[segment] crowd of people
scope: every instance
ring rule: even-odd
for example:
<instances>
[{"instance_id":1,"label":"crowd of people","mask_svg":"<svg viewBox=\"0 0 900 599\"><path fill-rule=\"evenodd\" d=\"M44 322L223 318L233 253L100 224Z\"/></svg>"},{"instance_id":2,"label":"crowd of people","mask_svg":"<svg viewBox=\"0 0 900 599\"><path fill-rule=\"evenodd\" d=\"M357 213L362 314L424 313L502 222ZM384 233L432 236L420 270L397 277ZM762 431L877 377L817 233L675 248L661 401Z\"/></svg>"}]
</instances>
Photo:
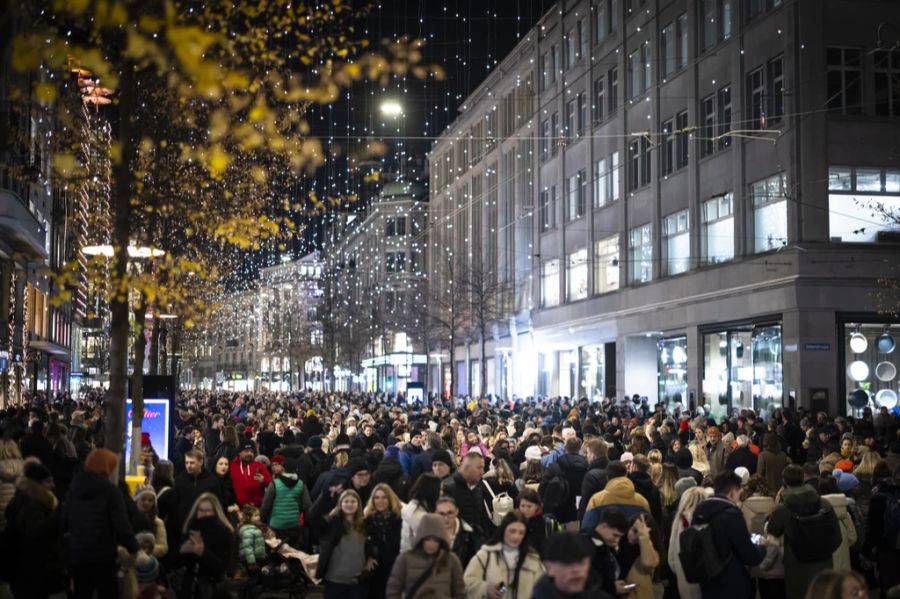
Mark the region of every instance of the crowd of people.
<instances>
[{"instance_id":1,"label":"crowd of people","mask_svg":"<svg viewBox=\"0 0 900 599\"><path fill-rule=\"evenodd\" d=\"M412 405L382 394L300 392L288 394L185 391L175 400L175 441L168 456L159 456L146 434L142 438L143 484L132 490L125 482L117 447L105 448L102 395L38 397L0 412L0 597L222 597L253 584L282 582L288 587L320 585L326 599L538 599L624 598L835 599L900 596L900 414L884 410L847 417L774 408L762 418L748 409L717 418L702 408L650 406L640 400L592 402L562 398L509 401L433 399Z\"/></svg>"}]
</instances>

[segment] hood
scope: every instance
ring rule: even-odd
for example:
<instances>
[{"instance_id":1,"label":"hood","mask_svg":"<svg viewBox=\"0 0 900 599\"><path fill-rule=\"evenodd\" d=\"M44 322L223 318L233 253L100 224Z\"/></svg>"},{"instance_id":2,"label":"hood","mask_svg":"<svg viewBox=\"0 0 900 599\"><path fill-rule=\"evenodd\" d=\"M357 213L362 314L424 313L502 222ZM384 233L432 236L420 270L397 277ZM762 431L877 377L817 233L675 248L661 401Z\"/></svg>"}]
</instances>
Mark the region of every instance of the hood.
<instances>
[{"instance_id":1,"label":"hood","mask_svg":"<svg viewBox=\"0 0 900 599\"><path fill-rule=\"evenodd\" d=\"M374 473L375 480L379 482L386 481L393 481L403 476L404 472L400 463L396 458L385 457L380 463Z\"/></svg>"},{"instance_id":2,"label":"hood","mask_svg":"<svg viewBox=\"0 0 900 599\"><path fill-rule=\"evenodd\" d=\"M755 514L765 515L771 513L775 507L775 503L773 498L766 496L755 496L747 498L742 504L742 507Z\"/></svg>"},{"instance_id":3,"label":"hood","mask_svg":"<svg viewBox=\"0 0 900 599\"><path fill-rule=\"evenodd\" d=\"M847 511L849 505L849 501L847 497L840 493L832 494L823 495L822 498L826 500L833 508L836 512L841 511Z\"/></svg>"},{"instance_id":4,"label":"hood","mask_svg":"<svg viewBox=\"0 0 900 599\"><path fill-rule=\"evenodd\" d=\"M727 499L714 496L700 503L695 510L693 521L697 523L709 523L718 515L728 510L736 510L740 515L740 511L737 506Z\"/></svg>"},{"instance_id":5,"label":"hood","mask_svg":"<svg viewBox=\"0 0 900 599\"><path fill-rule=\"evenodd\" d=\"M426 514L422 516L416 529L414 542L417 546L424 538L431 536L440 539L445 545L449 545L445 528L441 517L434 514Z\"/></svg>"},{"instance_id":6,"label":"hood","mask_svg":"<svg viewBox=\"0 0 900 599\"><path fill-rule=\"evenodd\" d=\"M618 477L609 481L606 486L605 490L610 498L614 499L632 500L635 495L635 488L633 482L626 477ZM613 501L610 503L623 503L618 501Z\"/></svg>"},{"instance_id":7,"label":"hood","mask_svg":"<svg viewBox=\"0 0 900 599\"><path fill-rule=\"evenodd\" d=\"M31 500L40 505L47 510L51 511L55 509L58 503L56 498L51 491L42 485L30 479L22 477L16 484L16 488L24 494Z\"/></svg>"},{"instance_id":8,"label":"hood","mask_svg":"<svg viewBox=\"0 0 900 599\"><path fill-rule=\"evenodd\" d=\"M293 488L299 482L299 478L297 474L293 472L285 472L279 477L283 484L289 488Z\"/></svg>"},{"instance_id":9,"label":"hood","mask_svg":"<svg viewBox=\"0 0 900 599\"><path fill-rule=\"evenodd\" d=\"M789 508L802 511L807 510L814 510L818 507L820 498L818 492L809 485L803 484L797 487L784 489L782 502Z\"/></svg>"},{"instance_id":10,"label":"hood","mask_svg":"<svg viewBox=\"0 0 900 599\"><path fill-rule=\"evenodd\" d=\"M82 472L74 478L69 490L68 495L74 498L85 500L107 492L107 486L111 484L108 478L102 476L91 472Z\"/></svg>"},{"instance_id":11,"label":"hood","mask_svg":"<svg viewBox=\"0 0 900 599\"><path fill-rule=\"evenodd\" d=\"M420 510L425 511L419 504L417 500L411 500L407 503L401 508L401 517L405 520L409 520L416 512Z\"/></svg>"}]
</instances>

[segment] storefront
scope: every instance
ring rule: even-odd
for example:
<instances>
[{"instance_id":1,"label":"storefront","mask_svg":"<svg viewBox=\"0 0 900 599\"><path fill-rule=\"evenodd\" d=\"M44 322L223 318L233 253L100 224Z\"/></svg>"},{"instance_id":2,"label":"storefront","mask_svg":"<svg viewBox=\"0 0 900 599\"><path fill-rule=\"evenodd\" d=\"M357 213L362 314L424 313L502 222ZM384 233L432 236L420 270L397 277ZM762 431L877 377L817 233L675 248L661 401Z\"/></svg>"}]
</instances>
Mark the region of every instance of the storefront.
<instances>
[{"instance_id":1,"label":"storefront","mask_svg":"<svg viewBox=\"0 0 900 599\"><path fill-rule=\"evenodd\" d=\"M900 324L872 318L839 317L839 328L842 340L841 356L843 375L840 379L844 386L845 405L847 413L858 416L864 408L869 407L876 411L882 407L892 410L898 408L898 371L900 371L900 351L897 351L897 344L900 339Z\"/></svg>"},{"instance_id":2,"label":"storefront","mask_svg":"<svg viewBox=\"0 0 900 599\"><path fill-rule=\"evenodd\" d=\"M758 413L764 410L768 413L783 405L784 397L783 341L782 322L772 320L765 322L701 327L703 358L702 395L704 404L717 416L730 413L732 409L751 408Z\"/></svg>"},{"instance_id":3,"label":"storefront","mask_svg":"<svg viewBox=\"0 0 900 599\"><path fill-rule=\"evenodd\" d=\"M606 397L615 397L615 342L595 345L584 346L580 347L580 366L579 397L587 397L591 402L600 401Z\"/></svg>"},{"instance_id":4,"label":"storefront","mask_svg":"<svg viewBox=\"0 0 900 599\"><path fill-rule=\"evenodd\" d=\"M405 392L407 382L424 382L424 376L427 365L427 355L401 352L393 353L363 360L362 365L364 369L366 378L366 390L372 392L378 391L389 393Z\"/></svg>"},{"instance_id":5,"label":"storefront","mask_svg":"<svg viewBox=\"0 0 900 599\"><path fill-rule=\"evenodd\" d=\"M683 408L688 405L688 348L686 335L673 337L661 338L658 343L658 371L659 400L671 409L680 404Z\"/></svg>"}]
</instances>

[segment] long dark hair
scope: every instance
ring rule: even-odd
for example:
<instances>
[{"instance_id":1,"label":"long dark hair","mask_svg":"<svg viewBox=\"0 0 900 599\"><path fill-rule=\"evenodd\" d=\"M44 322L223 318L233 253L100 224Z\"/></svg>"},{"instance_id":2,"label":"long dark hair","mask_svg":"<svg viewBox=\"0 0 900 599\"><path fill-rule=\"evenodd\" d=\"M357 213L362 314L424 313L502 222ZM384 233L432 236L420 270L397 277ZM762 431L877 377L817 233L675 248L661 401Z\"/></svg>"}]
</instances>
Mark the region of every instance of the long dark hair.
<instances>
[{"instance_id":1,"label":"long dark hair","mask_svg":"<svg viewBox=\"0 0 900 599\"><path fill-rule=\"evenodd\" d=\"M441 493L441 479L431 473L425 473L418 478L410 491L409 497L411 501L414 499L430 513L434 513L437 501Z\"/></svg>"},{"instance_id":2,"label":"long dark hair","mask_svg":"<svg viewBox=\"0 0 900 599\"><path fill-rule=\"evenodd\" d=\"M527 541L528 539L528 519L518 510L514 510L506 514L487 544L491 545L496 544L503 544L506 529L512 524L519 523L525 527L525 534L518 548L518 557L516 563L513 579L513 586L517 588L519 575L521 569L530 552L536 552Z\"/></svg>"}]
</instances>

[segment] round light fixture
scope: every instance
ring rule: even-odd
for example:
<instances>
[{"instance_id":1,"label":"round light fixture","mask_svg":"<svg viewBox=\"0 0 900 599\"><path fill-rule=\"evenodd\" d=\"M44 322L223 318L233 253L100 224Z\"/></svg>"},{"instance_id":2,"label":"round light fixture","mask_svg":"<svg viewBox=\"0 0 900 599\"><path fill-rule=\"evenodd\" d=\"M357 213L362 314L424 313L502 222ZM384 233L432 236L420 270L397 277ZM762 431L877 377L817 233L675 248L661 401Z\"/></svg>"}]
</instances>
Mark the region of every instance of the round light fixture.
<instances>
[{"instance_id":1,"label":"round light fixture","mask_svg":"<svg viewBox=\"0 0 900 599\"><path fill-rule=\"evenodd\" d=\"M851 349L854 353L861 353L865 352L868 346L868 342L865 336L858 332L854 332L850 337L849 345Z\"/></svg>"},{"instance_id":2,"label":"round light fixture","mask_svg":"<svg viewBox=\"0 0 900 599\"><path fill-rule=\"evenodd\" d=\"M893 363L886 361L882 361L875 365L875 375L880 381L887 382L893 381L896 376L897 372L896 366Z\"/></svg>"},{"instance_id":3,"label":"round light fixture","mask_svg":"<svg viewBox=\"0 0 900 599\"><path fill-rule=\"evenodd\" d=\"M864 361L857 360L850 364L847 369L848 376L853 380L858 382L866 380L869 376L869 367Z\"/></svg>"},{"instance_id":4,"label":"round light fixture","mask_svg":"<svg viewBox=\"0 0 900 599\"><path fill-rule=\"evenodd\" d=\"M887 330L883 334L878 337L876 342L879 353L889 354L893 352L896 346L896 342L892 336Z\"/></svg>"},{"instance_id":5,"label":"round light fixture","mask_svg":"<svg viewBox=\"0 0 900 599\"><path fill-rule=\"evenodd\" d=\"M869 394L865 390L861 389L856 389L849 394L848 401L851 407L858 409L865 407L868 403L869 399Z\"/></svg>"},{"instance_id":6,"label":"round light fixture","mask_svg":"<svg viewBox=\"0 0 900 599\"><path fill-rule=\"evenodd\" d=\"M687 356L685 350L679 346L675 346L672 352L673 359L675 363L682 364L687 361Z\"/></svg>"},{"instance_id":7,"label":"round light fixture","mask_svg":"<svg viewBox=\"0 0 900 599\"><path fill-rule=\"evenodd\" d=\"M875 401L879 407L884 407L890 410L897 406L898 400L897 393L891 389L882 389L876 394Z\"/></svg>"}]
</instances>

